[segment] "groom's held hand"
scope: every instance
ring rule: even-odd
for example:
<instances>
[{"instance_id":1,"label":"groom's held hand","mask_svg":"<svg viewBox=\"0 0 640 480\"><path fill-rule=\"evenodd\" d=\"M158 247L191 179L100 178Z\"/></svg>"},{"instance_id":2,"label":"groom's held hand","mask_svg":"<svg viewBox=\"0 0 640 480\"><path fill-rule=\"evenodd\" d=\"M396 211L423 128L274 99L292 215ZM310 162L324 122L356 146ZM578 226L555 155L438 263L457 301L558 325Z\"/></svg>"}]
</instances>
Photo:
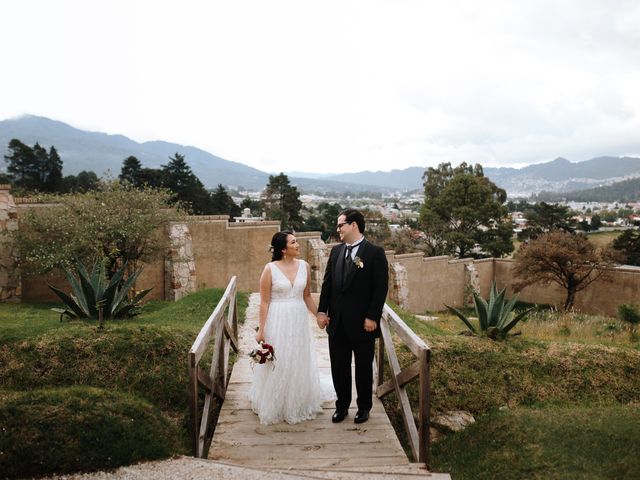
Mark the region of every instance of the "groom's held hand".
<instances>
[{"instance_id":1,"label":"groom's held hand","mask_svg":"<svg viewBox=\"0 0 640 480\"><path fill-rule=\"evenodd\" d=\"M377 326L377 322L367 318L365 318L364 325L364 330L367 332L372 332L376 330Z\"/></svg>"},{"instance_id":2,"label":"groom's held hand","mask_svg":"<svg viewBox=\"0 0 640 480\"><path fill-rule=\"evenodd\" d=\"M324 313L319 312L316 316L316 320L319 328L324 329L330 322L330 320L328 316Z\"/></svg>"}]
</instances>

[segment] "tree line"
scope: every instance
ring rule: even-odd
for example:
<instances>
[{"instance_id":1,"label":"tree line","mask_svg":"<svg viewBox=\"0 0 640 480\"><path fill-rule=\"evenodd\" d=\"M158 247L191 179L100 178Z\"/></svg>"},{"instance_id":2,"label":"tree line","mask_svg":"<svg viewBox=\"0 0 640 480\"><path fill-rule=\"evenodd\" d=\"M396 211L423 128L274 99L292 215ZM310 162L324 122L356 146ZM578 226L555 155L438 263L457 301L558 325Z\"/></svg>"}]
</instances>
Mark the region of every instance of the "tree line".
<instances>
[{"instance_id":1,"label":"tree line","mask_svg":"<svg viewBox=\"0 0 640 480\"><path fill-rule=\"evenodd\" d=\"M329 210L334 217L330 222L325 212L311 218L307 225L302 216L303 207L297 187L292 186L286 174L271 175L259 201L247 197L238 205L224 186L220 184L210 193L188 164L184 155L177 153L159 168L144 167L134 155L124 158L118 180L137 188L147 187L165 189L171 192L171 201L175 204L179 202L185 210L197 215L220 215L239 216L244 208L249 208L254 216L264 214L267 219L280 221L283 227L296 231L306 230L320 225L324 232L330 230L339 211L335 207ZM48 151L37 143L32 148L15 138L9 142L9 154L4 156L7 166L7 174L0 174L0 183L11 183L18 195L38 193L82 193L100 189L100 180L94 171L83 171L76 175L62 176L63 162L53 145Z\"/></svg>"}]
</instances>

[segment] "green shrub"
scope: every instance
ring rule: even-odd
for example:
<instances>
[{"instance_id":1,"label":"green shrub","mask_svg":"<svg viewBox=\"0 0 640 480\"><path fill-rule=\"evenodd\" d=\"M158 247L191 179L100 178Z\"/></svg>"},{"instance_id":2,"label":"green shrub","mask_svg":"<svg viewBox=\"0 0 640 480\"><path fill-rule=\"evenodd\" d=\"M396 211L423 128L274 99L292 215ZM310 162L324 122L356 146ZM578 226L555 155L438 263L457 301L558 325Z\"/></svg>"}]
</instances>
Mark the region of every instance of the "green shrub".
<instances>
[{"instance_id":1,"label":"green shrub","mask_svg":"<svg viewBox=\"0 0 640 480\"><path fill-rule=\"evenodd\" d=\"M24 393L6 392L0 395L0 423L2 430L0 437L0 471L9 478L110 468L139 461L168 457L176 450L179 443L179 435L174 425L164 417L159 410L146 401L120 393L94 388L77 386L68 388L39 390Z\"/></svg>"},{"instance_id":2,"label":"green shrub","mask_svg":"<svg viewBox=\"0 0 640 480\"><path fill-rule=\"evenodd\" d=\"M618 317L622 320L629 323L633 326L637 325L640 321L640 312L637 306L629 304L621 304L618 308Z\"/></svg>"}]
</instances>

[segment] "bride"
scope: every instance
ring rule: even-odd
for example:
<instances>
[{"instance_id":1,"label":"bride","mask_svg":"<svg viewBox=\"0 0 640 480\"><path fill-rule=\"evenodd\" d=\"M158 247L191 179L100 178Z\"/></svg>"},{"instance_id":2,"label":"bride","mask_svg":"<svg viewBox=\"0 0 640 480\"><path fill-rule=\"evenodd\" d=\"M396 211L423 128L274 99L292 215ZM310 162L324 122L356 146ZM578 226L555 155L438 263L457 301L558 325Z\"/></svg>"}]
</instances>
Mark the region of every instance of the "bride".
<instances>
[{"instance_id":1,"label":"bride","mask_svg":"<svg viewBox=\"0 0 640 480\"><path fill-rule=\"evenodd\" d=\"M277 232L271 240L272 261L265 266L260 279L260 295L259 327L256 336L257 342L264 341L274 347L276 360L267 364L255 365L253 382L248 394L253 411L258 414L261 424L267 425L285 421L292 424L315 418L316 414L322 410L321 404L334 396L330 386L321 382L316 362L314 342L310 327L308 310L315 315L317 308L310 292L310 269L305 261L297 259L300 247L292 232Z\"/></svg>"}]
</instances>

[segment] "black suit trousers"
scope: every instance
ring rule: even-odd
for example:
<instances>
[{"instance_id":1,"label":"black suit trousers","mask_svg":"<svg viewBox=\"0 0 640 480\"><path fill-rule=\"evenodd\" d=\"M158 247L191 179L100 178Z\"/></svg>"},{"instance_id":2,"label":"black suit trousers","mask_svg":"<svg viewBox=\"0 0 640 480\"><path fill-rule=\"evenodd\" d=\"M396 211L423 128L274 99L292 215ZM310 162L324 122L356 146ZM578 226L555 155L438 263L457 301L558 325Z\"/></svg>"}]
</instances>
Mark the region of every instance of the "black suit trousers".
<instances>
[{"instance_id":1,"label":"black suit trousers","mask_svg":"<svg viewBox=\"0 0 640 480\"><path fill-rule=\"evenodd\" d=\"M337 397L335 405L337 410L344 410L349 408L352 398L352 376L351 371L352 355L355 359L355 374L358 409L369 411L372 407L373 360L375 351L375 338L357 339L350 338L344 331L341 324L335 333L329 336L329 349L333 382Z\"/></svg>"}]
</instances>

